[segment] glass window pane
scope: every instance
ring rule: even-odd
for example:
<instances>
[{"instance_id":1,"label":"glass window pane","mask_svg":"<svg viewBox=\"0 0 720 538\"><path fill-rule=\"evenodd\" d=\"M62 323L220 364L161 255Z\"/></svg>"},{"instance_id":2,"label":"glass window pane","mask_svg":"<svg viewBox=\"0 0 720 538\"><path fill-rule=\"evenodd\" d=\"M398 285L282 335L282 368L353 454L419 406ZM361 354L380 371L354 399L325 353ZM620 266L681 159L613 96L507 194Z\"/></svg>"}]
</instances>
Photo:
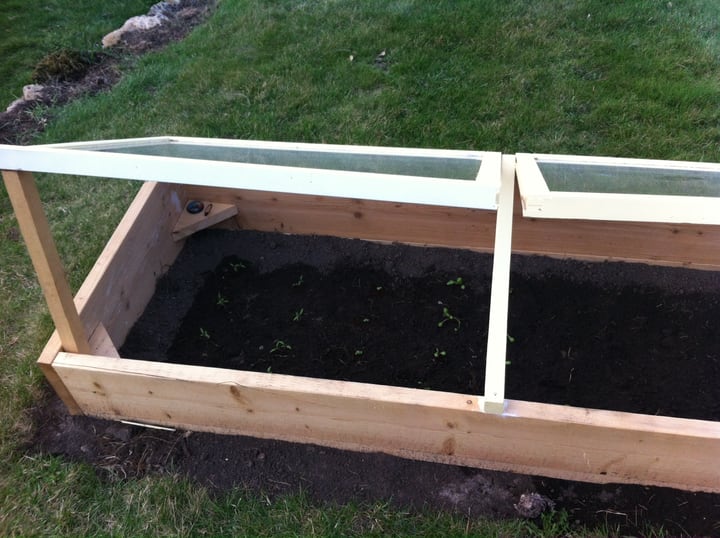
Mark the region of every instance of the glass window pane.
<instances>
[{"instance_id":1,"label":"glass window pane","mask_svg":"<svg viewBox=\"0 0 720 538\"><path fill-rule=\"evenodd\" d=\"M108 152L171 157L278 166L295 167L414 176L464 180L475 180L481 164L481 159L395 155L382 155L258 148L247 148L162 142L163 143L104 150Z\"/></svg>"},{"instance_id":2,"label":"glass window pane","mask_svg":"<svg viewBox=\"0 0 720 538\"><path fill-rule=\"evenodd\" d=\"M546 162L537 162L550 191L669 195L716 197L720 197L720 171L663 169L591 164Z\"/></svg>"}]
</instances>

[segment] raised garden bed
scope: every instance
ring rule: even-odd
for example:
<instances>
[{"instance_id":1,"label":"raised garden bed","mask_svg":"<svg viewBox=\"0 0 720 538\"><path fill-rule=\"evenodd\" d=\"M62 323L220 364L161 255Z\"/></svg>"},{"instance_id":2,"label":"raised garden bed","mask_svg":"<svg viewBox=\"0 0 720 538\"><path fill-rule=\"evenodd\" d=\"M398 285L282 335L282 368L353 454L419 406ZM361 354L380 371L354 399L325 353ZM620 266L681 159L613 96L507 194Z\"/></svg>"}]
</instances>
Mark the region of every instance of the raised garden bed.
<instances>
[{"instance_id":1,"label":"raised garden bed","mask_svg":"<svg viewBox=\"0 0 720 538\"><path fill-rule=\"evenodd\" d=\"M483 392L492 260L488 254L456 249L426 248L314 236L299 236L264 232L212 230L190 238L120 350L122 357L186 364L472 394ZM720 273L615 262L596 263L517 255L512 265L506 396L512 399L591 408L717 421L720 412L720 338L714 324L720 317Z\"/></svg>"},{"instance_id":2,"label":"raised garden bed","mask_svg":"<svg viewBox=\"0 0 720 538\"><path fill-rule=\"evenodd\" d=\"M0 158L6 182L58 328L39 360L42 368L71 411L221 433L239 433L495 469L598 482L631 482L719 492L720 472L714 464L720 445L716 390L717 358L711 320L717 319L717 283L714 272L677 273L646 267L650 280L636 266L518 260L520 269L510 281L510 252L596 260L614 259L698 267L713 271L720 268L720 229L710 222L662 221L662 211L643 222L616 220L542 220L524 217L513 197L515 158L483 154L432 154L437 159L460 159L460 171L447 178L421 176L423 152L381 160L392 172L367 168L369 148L329 149L354 155L352 168L305 168L306 164L273 160L278 154L261 151L271 161L251 162L235 150L244 143L224 142L236 157L231 163L202 146L198 155L186 155L185 141L166 140L3 149ZM340 286L349 278L367 292L362 309L387 309L383 291L393 291L395 301L421 304L412 311L424 331L381 360L395 369L397 384L385 378L354 381L327 379L321 366L312 378L282 373L303 346L274 332L281 326L274 322L261 341L245 337L263 353L235 350L226 359L242 369L205 365L220 337L191 319L173 348L169 323L148 338L167 341L174 358L183 353L182 363L120 358L117 351L151 299L158 278L173 264L186 235L212 222L218 212L241 229L357 238L463 249L449 256L464 258L469 250L494 253L443 273L418 266L415 278L426 278L420 286L390 264L354 264L344 273L308 269L301 283ZM175 182L145 185L72 304L44 224L31 175L16 170L50 171ZM382 346L362 329L375 318L351 310L355 303L346 307L351 327L335 329L351 340L346 350L315 348L305 360L350 359L380 354ZM443 385L432 375L442 360L468 355L479 363L450 375L468 386ZM233 264L244 264L250 275L261 263L238 251L221 265L223 253L206 269L235 280ZM210 287L198 296L208 307L227 308L244 296ZM659 384L669 374L695 369L711 383L685 386ZM522 167L518 169L523 207L558 209L539 194L522 192ZM300 304L279 315L311 323L314 307ZM184 211L188 200L203 200L213 210L192 219ZM587 388L600 377L609 394L625 396L615 411L610 397ZM298 265L285 270L291 289L307 269ZM326 147L300 148L315 166ZM660 397L652 402L633 393L645 384ZM555 403L522 400L539 398L539 388L549 389ZM332 326L316 321L308 331L317 334ZM594 322L572 334L579 316ZM670 357L677 369L660 370L660 361ZM456 338L469 332L478 349ZM619 369L631 375L613 388ZM424 367L411 366L416 355L428 359ZM687 399L699 405L675 407ZM245 320L247 310L233 313Z\"/></svg>"}]
</instances>

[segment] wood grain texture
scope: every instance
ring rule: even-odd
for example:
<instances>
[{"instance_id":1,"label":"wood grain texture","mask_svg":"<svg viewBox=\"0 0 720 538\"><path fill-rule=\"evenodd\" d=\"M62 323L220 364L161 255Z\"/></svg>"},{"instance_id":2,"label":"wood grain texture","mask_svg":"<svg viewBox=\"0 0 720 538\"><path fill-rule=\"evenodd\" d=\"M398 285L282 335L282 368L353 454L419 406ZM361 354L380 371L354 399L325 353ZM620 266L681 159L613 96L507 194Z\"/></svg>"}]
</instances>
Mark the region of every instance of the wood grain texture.
<instances>
[{"instance_id":1,"label":"wood grain texture","mask_svg":"<svg viewBox=\"0 0 720 538\"><path fill-rule=\"evenodd\" d=\"M510 400L503 415L483 413L476 396L326 380L61 353L53 365L86 414L116 419L123 418L193 430L246 435L331 446L360 451L379 451L409 458L586 481L634 483L720 493L720 468L715 464L720 448L720 423L584 409Z\"/></svg>"},{"instance_id":2,"label":"wood grain texture","mask_svg":"<svg viewBox=\"0 0 720 538\"><path fill-rule=\"evenodd\" d=\"M43 209L35 181L32 174L28 172L2 171L3 179L23 237L45 298L50 313L60 338L62 348L71 352L90 353L90 348L87 334L78 314L59 254L52 237L48 221Z\"/></svg>"},{"instance_id":3,"label":"wood grain texture","mask_svg":"<svg viewBox=\"0 0 720 538\"><path fill-rule=\"evenodd\" d=\"M238 205L237 222L241 228L285 233L326 235L422 245L447 246L489 252L493 250L496 216L494 211L465 209L384 202L270 193L254 191L188 186L185 191L190 198L207 198ZM537 219L523 217L521 199L516 185L513 215L513 253L542 255L599 261L613 260L714 270L720 270L720 226L687 224Z\"/></svg>"},{"instance_id":4,"label":"wood grain texture","mask_svg":"<svg viewBox=\"0 0 720 538\"><path fill-rule=\"evenodd\" d=\"M105 332L102 336L106 344L118 347L123 343L127 333L144 309L154 292L157 278L168 269L183 245L172 240L172 227L181 210L180 197L173 188L165 184L146 183L140 190L110 239L74 299L88 334L101 324ZM51 366L62 345L57 330L48 341L38 360L41 368L70 411L76 413L80 411L71 394L67 391Z\"/></svg>"}]
</instances>

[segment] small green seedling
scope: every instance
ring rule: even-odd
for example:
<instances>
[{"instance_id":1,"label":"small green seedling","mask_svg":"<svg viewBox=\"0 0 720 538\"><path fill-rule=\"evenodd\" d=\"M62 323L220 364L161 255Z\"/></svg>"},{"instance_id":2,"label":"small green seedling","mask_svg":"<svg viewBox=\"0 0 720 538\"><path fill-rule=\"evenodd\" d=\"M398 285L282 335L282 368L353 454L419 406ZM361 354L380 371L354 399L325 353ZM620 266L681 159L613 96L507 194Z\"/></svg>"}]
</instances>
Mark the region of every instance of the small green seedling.
<instances>
[{"instance_id":1,"label":"small green seedling","mask_svg":"<svg viewBox=\"0 0 720 538\"><path fill-rule=\"evenodd\" d=\"M460 319L452 315L447 307L443 307L443 319L437 324L441 329L447 322L452 322L456 323L456 327L453 329L457 332L459 327L461 323Z\"/></svg>"},{"instance_id":2,"label":"small green seedling","mask_svg":"<svg viewBox=\"0 0 720 538\"><path fill-rule=\"evenodd\" d=\"M304 308L302 308L300 309L294 313L293 318L292 318L294 322L299 322L301 319L304 313Z\"/></svg>"},{"instance_id":3,"label":"small green seedling","mask_svg":"<svg viewBox=\"0 0 720 538\"><path fill-rule=\"evenodd\" d=\"M509 343L515 343L516 339L512 336L508 334L507 337Z\"/></svg>"},{"instance_id":4,"label":"small green seedling","mask_svg":"<svg viewBox=\"0 0 720 538\"><path fill-rule=\"evenodd\" d=\"M440 350L439 348L435 348L435 350L433 354L434 358L437 359L443 358L447 356L447 352L444 350Z\"/></svg>"},{"instance_id":5,"label":"small green seedling","mask_svg":"<svg viewBox=\"0 0 720 538\"><path fill-rule=\"evenodd\" d=\"M225 296L218 292L216 300L216 305L221 307L226 305L230 302L229 301Z\"/></svg>"},{"instance_id":6,"label":"small green seedling","mask_svg":"<svg viewBox=\"0 0 720 538\"><path fill-rule=\"evenodd\" d=\"M284 351L288 351L292 350L292 346L288 344L281 340L275 340L273 347L270 351L271 355L273 353Z\"/></svg>"},{"instance_id":7,"label":"small green seedling","mask_svg":"<svg viewBox=\"0 0 720 538\"><path fill-rule=\"evenodd\" d=\"M457 278L449 280L446 284L448 286L456 286L460 287L461 291L465 289L465 285L463 280L462 277L457 277Z\"/></svg>"},{"instance_id":8,"label":"small green seedling","mask_svg":"<svg viewBox=\"0 0 720 538\"><path fill-rule=\"evenodd\" d=\"M201 337L209 340L210 338L208 331L201 327L199 330L200 336Z\"/></svg>"},{"instance_id":9,"label":"small green seedling","mask_svg":"<svg viewBox=\"0 0 720 538\"><path fill-rule=\"evenodd\" d=\"M304 276L301 274L298 279L297 281L292 284L292 287L299 287L303 285L304 281Z\"/></svg>"},{"instance_id":10,"label":"small green seedling","mask_svg":"<svg viewBox=\"0 0 720 538\"><path fill-rule=\"evenodd\" d=\"M241 262L230 262L230 266L233 271L234 272L238 272L242 269L244 269L247 267Z\"/></svg>"},{"instance_id":11,"label":"small green seedling","mask_svg":"<svg viewBox=\"0 0 720 538\"><path fill-rule=\"evenodd\" d=\"M360 349L356 349L358 350L355 350L354 355L357 357L362 356L364 353L364 351Z\"/></svg>"},{"instance_id":12,"label":"small green seedling","mask_svg":"<svg viewBox=\"0 0 720 538\"><path fill-rule=\"evenodd\" d=\"M376 286L376 291L378 291L378 292L383 290L383 286Z\"/></svg>"}]
</instances>

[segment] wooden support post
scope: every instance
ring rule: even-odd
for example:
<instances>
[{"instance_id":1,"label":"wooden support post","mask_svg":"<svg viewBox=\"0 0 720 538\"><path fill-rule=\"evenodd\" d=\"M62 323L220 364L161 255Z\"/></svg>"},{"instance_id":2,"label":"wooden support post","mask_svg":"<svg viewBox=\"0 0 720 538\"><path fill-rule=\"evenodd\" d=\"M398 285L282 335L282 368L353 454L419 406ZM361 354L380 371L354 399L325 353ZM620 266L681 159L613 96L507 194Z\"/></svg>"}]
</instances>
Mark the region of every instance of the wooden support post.
<instances>
[{"instance_id":1,"label":"wooden support post","mask_svg":"<svg viewBox=\"0 0 720 538\"><path fill-rule=\"evenodd\" d=\"M502 180L498 203L493 264L488 333L483 411L498 414L504 412L504 397L506 362L510 267L512 244L513 210L515 175L515 162L513 156L502 156Z\"/></svg>"},{"instance_id":2,"label":"wooden support post","mask_svg":"<svg viewBox=\"0 0 720 538\"><path fill-rule=\"evenodd\" d=\"M3 179L21 231L47 302L49 310L58 332L63 349L69 352L90 353L90 348L85 330L78 313L55 245L52 238L48 222L43 210L36 184L30 172L2 171Z\"/></svg>"}]
</instances>

